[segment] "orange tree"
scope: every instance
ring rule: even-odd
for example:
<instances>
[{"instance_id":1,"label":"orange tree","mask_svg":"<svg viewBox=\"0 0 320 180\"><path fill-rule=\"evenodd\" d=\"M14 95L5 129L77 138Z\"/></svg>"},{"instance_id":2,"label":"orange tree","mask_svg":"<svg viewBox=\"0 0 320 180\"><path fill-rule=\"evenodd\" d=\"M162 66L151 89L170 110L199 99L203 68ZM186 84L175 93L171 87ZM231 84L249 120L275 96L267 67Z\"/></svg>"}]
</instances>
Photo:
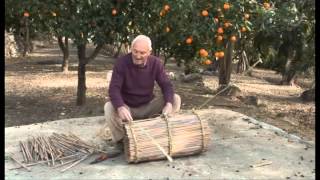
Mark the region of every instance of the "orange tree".
<instances>
[{"instance_id":1,"label":"orange tree","mask_svg":"<svg viewBox=\"0 0 320 180\"><path fill-rule=\"evenodd\" d=\"M36 30L34 20L35 22L35 18L33 16L36 9L29 5L31 4L27 1L11 0L6 0L5 3L5 29L8 31L13 33L17 39L18 43L22 42L21 47L22 45L23 50L22 55L26 57L27 53L32 51L32 47L31 40L36 34Z\"/></svg>"},{"instance_id":2,"label":"orange tree","mask_svg":"<svg viewBox=\"0 0 320 180\"><path fill-rule=\"evenodd\" d=\"M63 27L64 27L68 25L68 19L64 17L69 17L70 13L66 7L66 2L51 1L45 0L40 1L36 4L33 0L33 4L29 4L30 6L37 7L35 12L34 13L33 17L36 18L37 29L48 34L52 36L56 36L58 40L58 44L63 55L62 66L62 68L61 68L63 72L68 72L69 50L69 38L70 34L67 30L66 32Z\"/></svg>"},{"instance_id":3,"label":"orange tree","mask_svg":"<svg viewBox=\"0 0 320 180\"><path fill-rule=\"evenodd\" d=\"M229 84L231 71L231 63L233 55L234 44L244 37L246 33L250 32L253 26L248 16L249 13L256 12L262 5L254 1L244 1L232 0L228 1L216 0L201 0L199 1L166 1L156 5L150 3L151 8L145 8L151 11L149 19L154 21L148 21L141 23L140 27L141 31L151 35L155 40L155 47L165 54L175 57L178 63L184 63L186 75L194 71L193 67L202 64L210 64L214 61L220 61L220 73L219 84L224 86ZM165 9L169 6L169 10ZM156 24L150 23L155 22Z\"/></svg>"},{"instance_id":4,"label":"orange tree","mask_svg":"<svg viewBox=\"0 0 320 180\"><path fill-rule=\"evenodd\" d=\"M266 60L264 64L265 67L274 69L282 74L282 84L294 84L295 77L310 67L314 67L315 59L314 39L315 35L315 2L310 0L305 1L279 1L269 2L271 7L262 12L264 16L259 18L260 23L260 27L254 42L259 52L263 55Z\"/></svg>"},{"instance_id":5,"label":"orange tree","mask_svg":"<svg viewBox=\"0 0 320 180\"><path fill-rule=\"evenodd\" d=\"M77 101L77 105L81 105L85 103L86 97L86 65L96 57L104 45L104 44L108 43L112 44L116 38L115 34L122 32L128 32L121 28L126 27L129 21L128 18L128 12L126 8L128 7L128 2L123 1L106 1L92 0L90 1L70 1L64 4L70 13L68 17L63 17L68 20L66 26L63 27L63 31L66 31L75 44L77 48L78 60L79 60L78 67L78 78ZM89 55L87 55L86 48L89 41L92 41L96 46L93 52Z\"/></svg>"},{"instance_id":6,"label":"orange tree","mask_svg":"<svg viewBox=\"0 0 320 180\"><path fill-rule=\"evenodd\" d=\"M77 99L77 105L83 105L86 101L86 65L94 59L105 44L108 43L112 44L117 39L117 35L120 34L125 38L129 31L126 27L129 22L129 18L130 13L128 10L128 2L120 0L116 1L102 1L98 0L80 1L78 0L62 1L57 2L44 0L45 1L27 1L24 3L12 0L10 8L18 10L18 15L28 10L29 14L28 18L33 21L32 22L34 29L45 32L52 32L58 36L64 36L70 38L77 49L78 61L78 76ZM93 52L87 55L87 46L89 42L94 42L95 48ZM15 28L13 18L6 20L6 26ZM24 5L22 6L14 7L14 1ZM15 15L13 10L10 12L12 18Z\"/></svg>"}]
</instances>

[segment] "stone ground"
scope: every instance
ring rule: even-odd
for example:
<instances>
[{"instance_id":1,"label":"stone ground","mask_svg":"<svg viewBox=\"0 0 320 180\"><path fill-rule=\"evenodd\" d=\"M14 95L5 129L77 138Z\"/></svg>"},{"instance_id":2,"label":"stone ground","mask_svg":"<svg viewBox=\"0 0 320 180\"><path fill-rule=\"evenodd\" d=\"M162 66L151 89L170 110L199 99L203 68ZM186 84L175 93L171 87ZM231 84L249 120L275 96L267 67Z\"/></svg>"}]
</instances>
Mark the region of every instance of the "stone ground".
<instances>
[{"instance_id":1,"label":"stone ground","mask_svg":"<svg viewBox=\"0 0 320 180\"><path fill-rule=\"evenodd\" d=\"M125 159L124 155L119 156L94 165L89 164L95 157L93 156L74 167L63 173L58 168L54 169L45 165L37 165L31 167L32 171L28 172L24 169L11 169L20 166L8 158L8 154L12 153L14 157L21 160L22 158L18 148L18 142L25 140L31 135L50 134L53 132L62 133L72 132L81 138L85 141L107 150L105 140L110 138L108 131L101 131L104 126L104 120L103 116L69 119L19 126L7 127L5 130L5 151L6 155L5 166L5 179L107 179L315 179L315 146L314 141L306 141L294 135L291 135L280 129L242 114L230 110L222 109L207 109L199 111L200 117L207 120L211 129L211 138L209 147L207 152L197 155L174 159L172 163L166 160L147 162L136 164L128 164ZM269 162L269 165L258 167L251 167L262 162Z\"/></svg>"}]
</instances>

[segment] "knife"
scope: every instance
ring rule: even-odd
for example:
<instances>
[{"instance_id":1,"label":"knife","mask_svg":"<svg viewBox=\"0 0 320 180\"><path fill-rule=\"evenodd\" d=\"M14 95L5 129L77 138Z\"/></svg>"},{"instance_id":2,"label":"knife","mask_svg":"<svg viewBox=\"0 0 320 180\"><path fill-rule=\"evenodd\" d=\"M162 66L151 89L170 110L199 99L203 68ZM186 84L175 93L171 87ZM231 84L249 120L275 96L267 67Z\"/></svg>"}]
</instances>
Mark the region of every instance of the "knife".
<instances>
[{"instance_id":1,"label":"knife","mask_svg":"<svg viewBox=\"0 0 320 180\"><path fill-rule=\"evenodd\" d=\"M119 151L112 151L114 152L102 153L95 159L95 160L90 163L91 164L95 164L106 160L110 158L116 157L122 153Z\"/></svg>"}]
</instances>

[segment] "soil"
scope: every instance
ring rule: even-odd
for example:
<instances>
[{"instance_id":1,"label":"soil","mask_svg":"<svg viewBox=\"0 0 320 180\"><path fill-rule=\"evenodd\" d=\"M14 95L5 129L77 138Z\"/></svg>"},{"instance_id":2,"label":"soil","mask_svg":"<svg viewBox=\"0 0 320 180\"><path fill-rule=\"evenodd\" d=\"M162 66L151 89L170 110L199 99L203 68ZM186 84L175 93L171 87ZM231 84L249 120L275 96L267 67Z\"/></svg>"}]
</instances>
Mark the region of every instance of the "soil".
<instances>
[{"instance_id":1,"label":"soil","mask_svg":"<svg viewBox=\"0 0 320 180\"><path fill-rule=\"evenodd\" d=\"M101 55L87 65L86 81L87 89L87 101L85 105L76 107L77 76L77 62L76 50L72 47L68 73L62 73L61 69L62 53L56 45L50 48L45 48L37 49L26 58L7 58L5 61L5 127L24 125L62 119L97 116L102 116L104 103L107 101L108 93L107 72L112 69L114 58ZM188 83L177 80L172 80L175 88L175 92L181 96L182 100L182 109L199 108L207 99L212 98L213 99L201 108L223 108L239 112L280 128L290 133L295 134L307 140L315 140L315 102L305 103L299 97L302 92L310 87L312 82L311 78L299 78L297 82L297 86L290 86L278 85L281 80L281 76L273 71L255 68L250 76L235 74L231 74L231 82L236 86L240 88L241 92L234 96L213 96L218 86L218 75L203 75L203 80ZM177 78L183 71L182 67L177 67L173 62L169 62L166 66L168 72L173 72ZM160 94L159 88L156 88L156 94ZM254 98L254 103L249 100Z\"/></svg>"}]
</instances>

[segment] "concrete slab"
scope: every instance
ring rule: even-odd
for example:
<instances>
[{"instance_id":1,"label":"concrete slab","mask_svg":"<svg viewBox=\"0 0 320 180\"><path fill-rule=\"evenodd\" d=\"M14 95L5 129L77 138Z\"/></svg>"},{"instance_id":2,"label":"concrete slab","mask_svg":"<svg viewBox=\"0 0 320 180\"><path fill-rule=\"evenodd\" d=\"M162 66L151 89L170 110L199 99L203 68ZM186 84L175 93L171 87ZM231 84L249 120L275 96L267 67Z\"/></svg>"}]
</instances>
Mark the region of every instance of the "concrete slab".
<instances>
[{"instance_id":1,"label":"concrete slab","mask_svg":"<svg viewBox=\"0 0 320 180\"><path fill-rule=\"evenodd\" d=\"M199 111L200 117L208 119L212 132L211 143L208 151L199 155L177 158L171 163L165 160L141 163L137 164L127 164L123 155L105 161L94 165L89 164L94 157L83 162L65 172L61 173L59 169L54 169L45 165L31 166L32 171L28 172L23 169L9 170L19 165L8 159L5 160L5 179L115 179L228 179L285 179L289 177L292 179L315 179L315 149L314 142L307 142L294 135L289 135L280 129L258 121L242 114L233 111L222 109L207 109ZM13 153L16 158L22 159L18 146L18 141L26 140L29 135L50 134L53 132L62 133L72 132L87 142L94 144L103 148L106 144L102 136L99 135L99 131L104 125L104 117L94 117L60 120L39 124L35 124L17 127L10 127L5 129L5 153ZM258 164L262 161L272 162L271 164L259 167L252 167L250 166Z\"/></svg>"}]
</instances>

